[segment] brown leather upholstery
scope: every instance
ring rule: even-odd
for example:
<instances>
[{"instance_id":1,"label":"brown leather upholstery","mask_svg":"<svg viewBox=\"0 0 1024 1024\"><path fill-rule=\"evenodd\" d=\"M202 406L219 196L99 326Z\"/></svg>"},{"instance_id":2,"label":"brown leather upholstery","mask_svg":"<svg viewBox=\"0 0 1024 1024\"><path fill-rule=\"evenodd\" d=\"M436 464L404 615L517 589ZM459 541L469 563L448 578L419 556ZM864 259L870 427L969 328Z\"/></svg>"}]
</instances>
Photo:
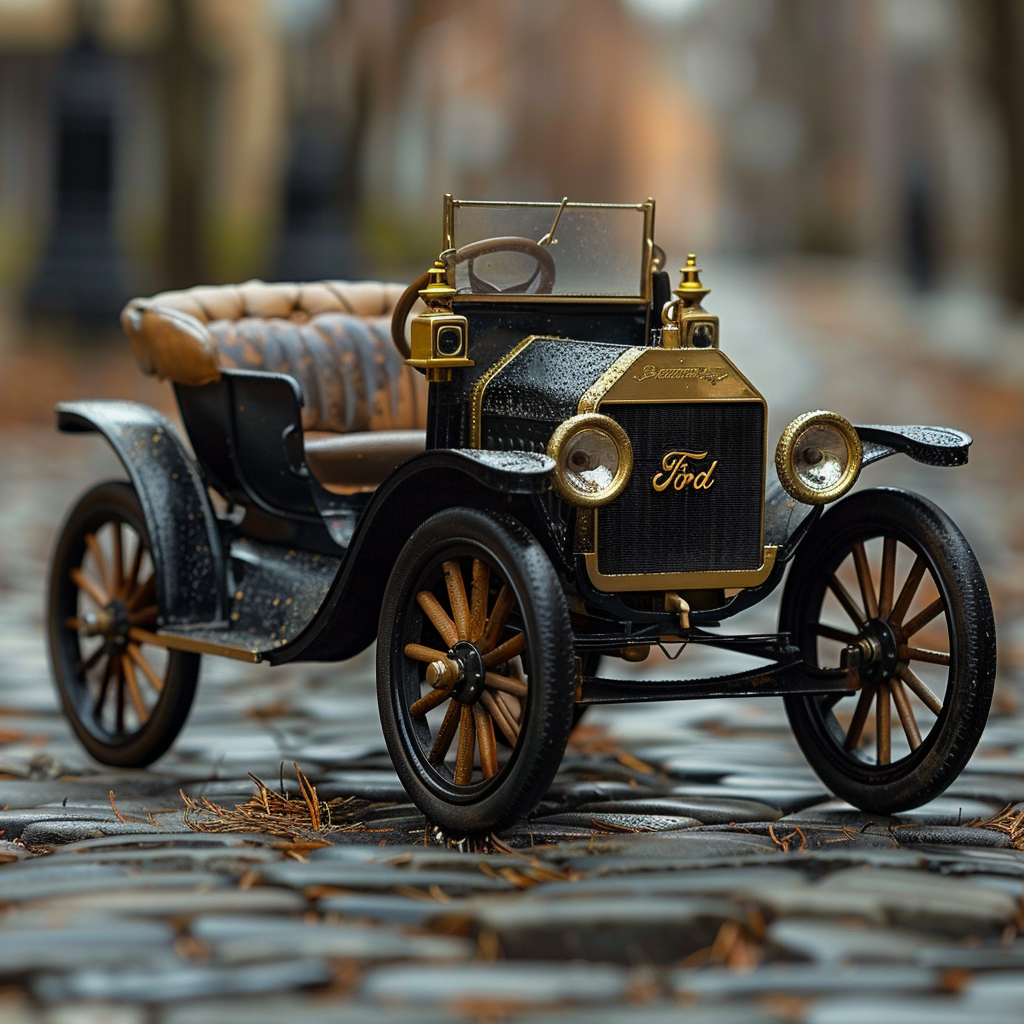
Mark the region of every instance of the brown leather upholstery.
<instances>
[{"instance_id":1,"label":"brown leather upholstery","mask_svg":"<svg viewBox=\"0 0 1024 1024\"><path fill-rule=\"evenodd\" d=\"M314 476L327 488L349 490L374 488L404 460L425 449L425 432L420 430L387 430L383 431L344 434L312 432L305 436L305 451L307 463Z\"/></svg>"},{"instance_id":2,"label":"brown leather upholstery","mask_svg":"<svg viewBox=\"0 0 1024 1024\"><path fill-rule=\"evenodd\" d=\"M240 285L200 287L130 301L122 313L121 321L142 371L186 385L199 385L219 379L221 366L287 372L299 381L305 400L302 416L304 430L343 432L423 428L426 414L426 388L423 376L406 366L391 341L389 317L405 286L396 283L327 281L304 284L269 284L253 281Z\"/></svg>"}]
</instances>

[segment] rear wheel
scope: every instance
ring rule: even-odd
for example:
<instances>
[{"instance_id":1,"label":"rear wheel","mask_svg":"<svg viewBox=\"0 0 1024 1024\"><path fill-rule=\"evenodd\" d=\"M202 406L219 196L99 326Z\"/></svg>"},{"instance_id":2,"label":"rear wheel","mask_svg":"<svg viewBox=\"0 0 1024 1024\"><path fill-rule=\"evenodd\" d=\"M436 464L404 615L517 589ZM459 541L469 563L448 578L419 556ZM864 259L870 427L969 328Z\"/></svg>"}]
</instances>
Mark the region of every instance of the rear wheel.
<instances>
[{"instance_id":1,"label":"rear wheel","mask_svg":"<svg viewBox=\"0 0 1024 1024\"><path fill-rule=\"evenodd\" d=\"M431 821L458 835L505 828L540 801L558 768L572 724L576 678L568 609L556 575L540 544L516 520L471 509L451 509L431 517L412 535L396 562L383 602L378 643L378 698L384 734L397 771L409 795Z\"/></svg>"},{"instance_id":2,"label":"rear wheel","mask_svg":"<svg viewBox=\"0 0 1024 1024\"><path fill-rule=\"evenodd\" d=\"M137 768L151 763L167 750L185 722L195 692L199 667L199 655L165 649L145 643L145 635L156 628L158 617L156 574L143 515L133 488L124 482L102 483L85 494L69 514L57 544L51 570L49 602L49 634L51 662L63 706L77 735L92 756L104 764Z\"/></svg>"},{"instance_id":3,"label":"rear wheel","mask_svg":"<svg viewBox=\"0 0 1024 1024\"><path fill-rule=\"evenodd\" d=\"M898 490L878 489L860 492L839 503L824 516L798 550L782 598L779 630L788 631L810 665L837 668L843 648L856 647L860 661L854 697L788 697L786 706L794 734L813 768L834 792L865 811L890 813L915 807L939 795L963 770L984 729L993 693L996 659L994 619L984 577L970 546L951 519L935 505L920 496Z\"/></svg>"}]
</instances>

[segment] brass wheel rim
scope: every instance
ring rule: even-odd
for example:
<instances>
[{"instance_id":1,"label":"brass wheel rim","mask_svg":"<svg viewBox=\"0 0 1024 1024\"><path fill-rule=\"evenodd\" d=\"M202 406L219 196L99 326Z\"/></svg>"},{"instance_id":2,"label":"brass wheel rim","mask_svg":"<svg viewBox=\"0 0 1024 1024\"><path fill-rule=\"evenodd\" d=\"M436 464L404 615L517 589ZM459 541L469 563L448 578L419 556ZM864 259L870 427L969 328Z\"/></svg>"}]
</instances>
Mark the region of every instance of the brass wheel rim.
<instances>
[{"instance_id":1,"label":"brass wheel rim","mask_svg":"<svg viewBox=\"0 0 1024 1024\"><path fill-rule=\"evenodd\" d=\"M863 663L857 672L854 697L821 697L817 703L828 730L842 754L866 767L883 768L915 754L929 742L944 712L953 656L954 636L941 586L923 553L903 539L885 534L854 541L827 578L817 611L806 624L805 652L820 667L838 667L840 650L851 645L859 649Z\"/></svg>"},{"instance_id":2,"label":"brass wheel rim","mask_svg":"<svg viewBox=\"0 0 1024 1024\"><path fill-rule=\"evenodd\" d=\"M130 638L129 629L154 629L158 622L155 567L143 537L126 521L110 519L84 535L82 561L67 572L75 593L75 613L64 620L62 628L74 634L79 652L75 677L85 692L81 707L82 717L88 716L90 730L109 740L126 741L143 730L150 720L162 695L169 654L162 649L149 646Z\"/></svg>"},{"instance_id":3,"label":"brass wheel rim","mask_svg":"<svg viewBox=\"0 0 1024 1024\"><path fill-rule=\"evenodd\" d=\"M498 777L519 743L529 695L527 640L513 591L481 557L450 558L442 563L443 581L438 586L419 590L414 599L439 640L439 644L405 643L404 656L419 675L420 695L406 706L411 718L427 725L430 743L418 741L426 761L446 782L464 790ZM474 692L466 669L475 663L473 651L479 654L480 684Z\"/></svg>"}]
</instances>

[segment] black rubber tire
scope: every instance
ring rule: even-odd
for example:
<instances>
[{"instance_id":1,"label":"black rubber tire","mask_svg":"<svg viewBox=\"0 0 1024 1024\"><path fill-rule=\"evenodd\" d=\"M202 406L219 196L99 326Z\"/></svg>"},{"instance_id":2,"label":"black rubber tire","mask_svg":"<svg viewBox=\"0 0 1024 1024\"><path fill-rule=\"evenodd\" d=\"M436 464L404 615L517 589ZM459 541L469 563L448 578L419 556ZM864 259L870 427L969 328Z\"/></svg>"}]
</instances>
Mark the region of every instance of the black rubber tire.
<instances>
[{"instance_id":1,"label":"black rubber tire","mask_svg":"<svg viewBox=\"0 0 1024 1024\"><path fill-rule=\"evenodd\" d=\"M820 519L797 551L783 592L780 614L780 630L789 632L809 663L816 664L816 638L806 627L820 613L829 575L835 571L857 541L888 535L922 555L943 602L950 645L950 661L942 709L918 748L898 760L882 765L862 761L844 750L821 697L786 697L786 709L796 739L812 767L834 793L866 812L889 814L914 808L940 795L960 774L976 747L986 723L992 699L996 667L995 627L990 598L982 571L967 540L947 514L922 496L898 489L878 488L859 492L839 502Z\"/></svg>"},{"instance_id":2,"label":"black rubber tire","mask_svg":"<svg viewBox=\"0 0 1024 1024\"><path fill-rule=\"evenodd\" d=\"M149 548L149 540L143 513L134 489L124 481L105 481L85 493L68 514L56 544L50 572L48 607L48 631L51 666L61 702L74 730L89 753L100 763L121 767L145 767L165 753L185 723L196 690L201 656L181 651L169 651L163 678L163 689L147 720L139 730L119 736L104 729L92 716L87 682L78 669L81 656L78 634L64 626L66 619L75 615L78 590L69 577L70 570L81 565L86 551L85 537L113 520L129 525Z\"/></svg>"},{"instance_id":3,"label":"black rubber tire","mask_svg":"<svg viewBox=\"0 0 1024 1024\"><path fill-rule=\"evenodd\" d=\"M466 508L450 508L431 517L418 528L401 551L387 585L380 618L377 653L377 693L383 731L394 766L409 796L430 821L454 836L484 834L507 827L541 801L559 766L572 725L576 680L571 628L567 604L555 571L539 542L513 517ZM509 584L521 615L519 627L526 633L529 688L518 743L496 776L471 785L458 786L429 763L409 712L410 702L420 696L421 681L404 652L405 644L420 642L425 622L415 596L444 560L470 556L484 559Z\"/></svg>"}]
</instances>

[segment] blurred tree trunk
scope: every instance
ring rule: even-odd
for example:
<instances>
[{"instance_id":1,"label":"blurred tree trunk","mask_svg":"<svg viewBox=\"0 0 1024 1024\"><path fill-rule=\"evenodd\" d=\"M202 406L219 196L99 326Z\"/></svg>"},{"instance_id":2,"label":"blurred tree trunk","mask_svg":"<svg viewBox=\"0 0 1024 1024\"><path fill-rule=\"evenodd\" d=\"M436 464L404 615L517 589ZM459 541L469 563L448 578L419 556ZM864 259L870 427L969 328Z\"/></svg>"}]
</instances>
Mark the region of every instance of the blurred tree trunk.
<instances>
[{"instance_id":1,"label":"blurred tree trunk","mask_svg":"<svg viewBox=\"0 0 1024 1024\"><path fill-rule=\"evenodd\" d=\"M969 17L980 21L984 65L994 97L1006 152L1005 238L1003 288L1006 297L1016 308L1024 308L1024 5L1018 0L990 0L986 3L967 2L966 7Z\"/></svg>"},{"instance_id":2,"label":"blurred tree trunk","mask_svg":"<svg viewBox=\"0 0 1024 1024\"><path fill-rule=\"evenodd\" d=\"M443 5L430 0L404 0L396 9L385 31L380 30L375 18L358 29L363 40L352 75L352 101L344 159L338 179L338 197L344 209L354 220L362 200L362 183L360 179L360 164L366 139L374 118L383 110L393 114L400 105L414 61L419 35L430 21L442 17L446 12ZM355 10L356 0L340 8L343 18L350 25L359 25ZM375 30L367 31L370 24Z\"/></svg>"},{"instance_id":3,"label":"blurred tree trunk","mask_svg":"<svg viewBox=\"0 0 1024 1024\"><path fill-rule=\"evenodd\" d=\"M195 44L189 0L170 0L167 4L168 28L157 59L163 104L166 188L163 263L168 283L173 288L188 287L204 280L206 268L203 243L203 153L208 70Z\"/></svg>"}]
</instances>

